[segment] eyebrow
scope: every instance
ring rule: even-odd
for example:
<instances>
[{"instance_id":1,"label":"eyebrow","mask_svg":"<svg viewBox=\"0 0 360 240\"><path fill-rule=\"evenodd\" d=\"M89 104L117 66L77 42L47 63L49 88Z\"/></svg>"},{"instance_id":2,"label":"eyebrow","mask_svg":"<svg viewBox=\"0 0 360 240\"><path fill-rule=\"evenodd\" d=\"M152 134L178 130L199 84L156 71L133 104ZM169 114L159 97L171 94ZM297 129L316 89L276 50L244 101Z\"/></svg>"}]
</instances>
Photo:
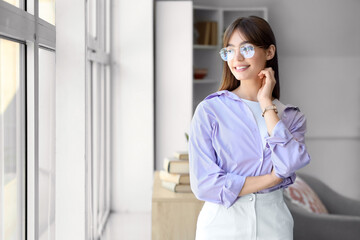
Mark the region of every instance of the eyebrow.
<instances>
[{"instance_id":1,"label":"eyebrow","mask_svg":"<svg viewBox=\"0 0 360 240\"><path fill-rule=\"evenodd\" d=\"M249 41L244 41L241 43L240 43L239 47L240 46L246 43L249 43ZM228 42L227 47L230 46L234 46L234 45L229 43Z\"/></svg>"}]
</instances>

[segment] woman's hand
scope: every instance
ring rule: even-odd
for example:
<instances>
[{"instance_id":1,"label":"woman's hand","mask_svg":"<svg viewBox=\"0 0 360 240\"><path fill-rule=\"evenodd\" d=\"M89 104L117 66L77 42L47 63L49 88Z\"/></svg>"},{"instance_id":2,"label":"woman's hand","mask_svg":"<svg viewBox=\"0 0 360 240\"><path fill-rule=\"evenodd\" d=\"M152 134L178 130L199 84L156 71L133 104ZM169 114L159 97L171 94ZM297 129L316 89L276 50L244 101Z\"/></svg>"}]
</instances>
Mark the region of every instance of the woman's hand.
<instances>
[{"instance_id":1,"label":"woman's hand","mask_svg":"<svg viewBox=\"0 0 360 240\"><path fill-rule=\"evenodd\" d=\"M271 175L273 179L276 184L275 185L279 184L284 181L283 180L283 179L276 176L274 168L272 168L271 174L269 175Z\"/></svg>"},{"instance_id":2,"label":"woman's hand","mask_svg":"<svg viewBox=\"0 0 360 240\"><path fill-rule=\"evenodd\" d=\"M258 75L262 82L262 84L258 92L257 97L258 101L261 102L272 102L272 94L276 81L274 75L275 74L274 70L270 67L263 69Z\"/></svg>"}]
</instances>

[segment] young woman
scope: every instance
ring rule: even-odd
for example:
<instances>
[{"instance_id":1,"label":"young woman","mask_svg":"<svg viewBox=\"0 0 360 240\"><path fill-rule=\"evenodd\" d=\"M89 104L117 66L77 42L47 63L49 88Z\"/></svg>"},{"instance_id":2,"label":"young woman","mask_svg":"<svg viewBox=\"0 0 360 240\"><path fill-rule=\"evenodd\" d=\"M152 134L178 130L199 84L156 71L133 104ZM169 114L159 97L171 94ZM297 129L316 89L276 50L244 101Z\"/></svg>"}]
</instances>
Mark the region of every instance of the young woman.
<instances>
[{"instance_id":1,"label":"young woman","mask_svg":"<svg viewBox=\"0 0 360 240\"><path fill-rule=\"evenodd\" d=\"M205 203L198 217L196 236L196 240L224 240L241 239L288 240L293 239L293 218L283 199L283 189L293 183L296 177L295 172L309 163L310 159L304 140L306 129L306 119L298 107L289 104L285 105L279 101L280 93L278 66L275 37L268 23L262 18L252 16L235 20L226 30L223 39L223 49L219 52L224 61L222 83L219 90L205 98L197 107L192 120L189 135L190 182L192 190L196 197Z\"/></svg>"}]
</instances>

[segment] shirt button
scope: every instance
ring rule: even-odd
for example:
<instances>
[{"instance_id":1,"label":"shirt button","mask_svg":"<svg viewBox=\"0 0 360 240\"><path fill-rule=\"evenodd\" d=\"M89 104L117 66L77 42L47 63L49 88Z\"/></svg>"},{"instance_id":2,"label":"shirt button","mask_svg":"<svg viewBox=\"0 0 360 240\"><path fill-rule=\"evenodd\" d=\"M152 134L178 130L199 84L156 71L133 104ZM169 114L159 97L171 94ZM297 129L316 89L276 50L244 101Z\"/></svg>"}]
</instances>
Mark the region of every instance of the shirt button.
<instances>
[{"instance_id":1,"label":"shirt button","mask_svg":"<svg viewBox=\"0 0 360 240\"><path fill-rule=\"evenodd\" d=\"M253 199L253 197L249 197L249 200L252 201Z\"/></svg>"}]
</instances>

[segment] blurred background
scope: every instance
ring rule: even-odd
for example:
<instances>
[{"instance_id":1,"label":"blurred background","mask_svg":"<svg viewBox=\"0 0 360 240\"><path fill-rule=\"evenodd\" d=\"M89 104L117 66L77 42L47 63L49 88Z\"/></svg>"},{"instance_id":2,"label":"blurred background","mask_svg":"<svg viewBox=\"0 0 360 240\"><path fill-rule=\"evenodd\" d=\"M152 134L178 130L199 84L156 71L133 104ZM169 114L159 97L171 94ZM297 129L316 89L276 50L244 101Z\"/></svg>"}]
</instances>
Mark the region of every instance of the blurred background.
<instances>
[{"instance_id":1,"label":"blurred background","mask_svg":"<svg viewBox=\"0 0 360 240\"><path fill-rule=\"evenodd\" d=\"M177 151L187 151L186 138L193 112L200 101L219 88L222 66L218 53L222 46L221 38L226 26L239 16L258 15L268 20L276 36L280 70L281 102L298 106L307 118L307 131L305 140L312 163L299 171L315 176L343 195L360 201L360 160L360 73L360 27L360 2L355 0L320 0L316 1L274 0L230 0L162 1L90 0L86 1L54 0L0 0L0 239L29 239L150 239L154 171L162 170L164 159ZM210 34L207 39L203 37L204 22L212 22Z\"/></svg>"}]
</instances>

